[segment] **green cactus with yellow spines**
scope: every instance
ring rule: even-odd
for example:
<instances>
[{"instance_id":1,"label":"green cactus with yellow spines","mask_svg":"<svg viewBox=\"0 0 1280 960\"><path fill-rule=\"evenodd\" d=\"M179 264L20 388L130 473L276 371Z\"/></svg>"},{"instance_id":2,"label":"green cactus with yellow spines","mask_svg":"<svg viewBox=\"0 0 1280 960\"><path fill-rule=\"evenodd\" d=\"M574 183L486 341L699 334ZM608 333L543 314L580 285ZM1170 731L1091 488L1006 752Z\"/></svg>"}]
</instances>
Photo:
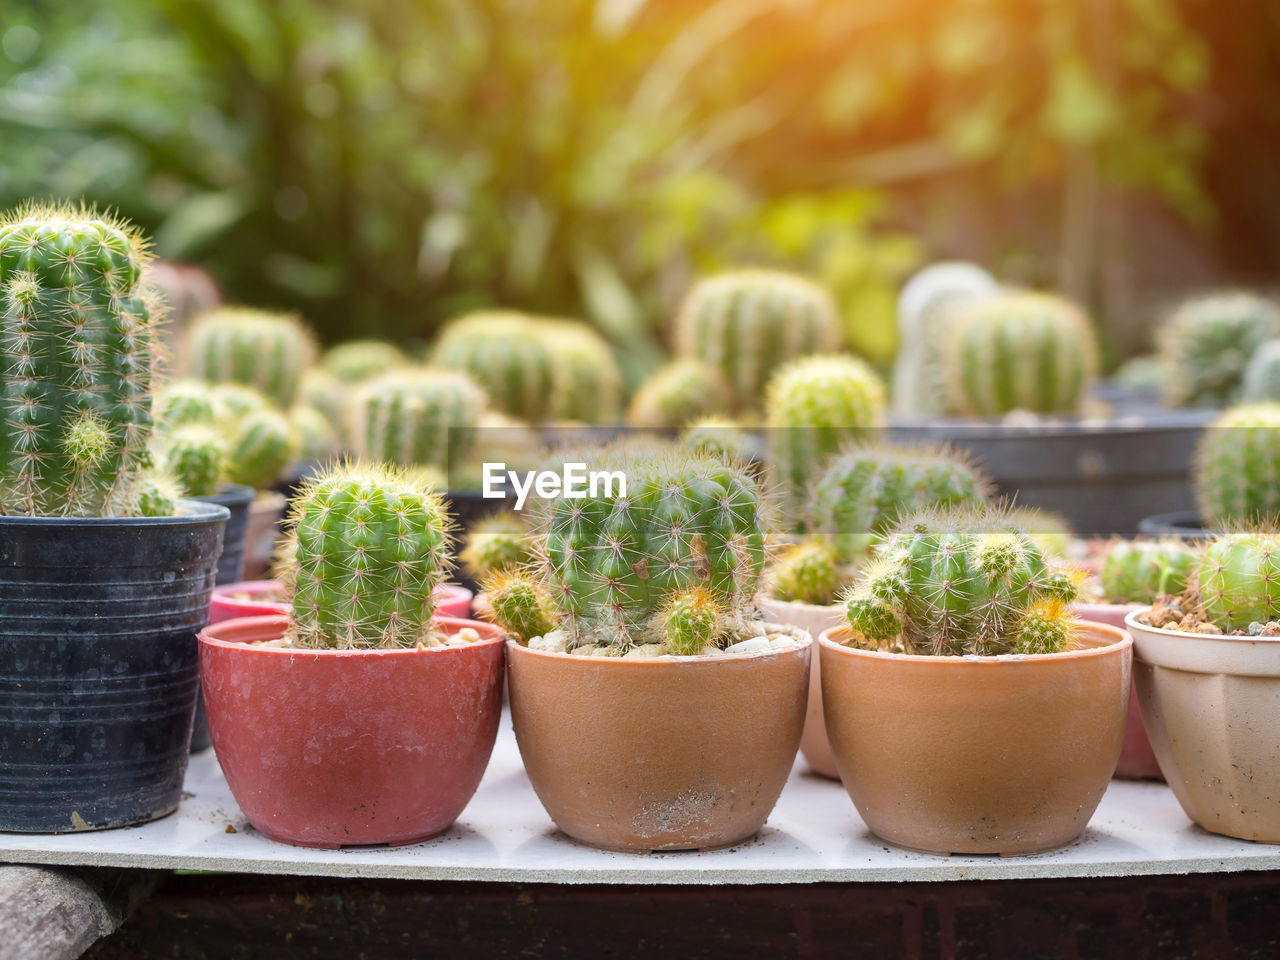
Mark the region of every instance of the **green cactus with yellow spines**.
<instances>
[{"instance_id":1,"label":"green cactus with yellow spines","mask_svg":"<svg viewBox=\"0 0 1280 960\"><path fill-rule=\"evenodd\" d=\"M1138 541L1118 540L1111 544L1104 559L1099 578L1105 599L1112 604L1152 604L1160 595L1178 595L1184 591L1195 568L1197 560L1196 552L1180 540L1167 539L1152 541Z\"/></svg>"},{"instance_id":2,"label":"green cactus with yellow spines","mask_svg":"<svg viewBox=\"0 0 1280 960\"><path fill-rule=\"evenodd\" d=\"M202 315L190 327L182 349L187 375L215 383L238 383L255 388L279 408L287 408L295 401L304 371L315 361L315 345L312 335L297 316L242 307L223 307Z\"/></svg>"},{"instance_id":3,"label":"green cactus with yellow spines","mask_svg":"<svg viewBox=\"0 0 1280 960\"><path fill-rule=\"evenodd\" d=\"M1241 401L1244 376L1251 359L1266 342L1280 337L1280 306L1267 297L1245 291L1223 291L1193 298L1181 304L1160 330L1158 338L1164 370L1162 381L1167 402L1175 407L1225 407Z\"/></svg>"},{"instance_id":4,"label":"green cactus with yellow spines","mask_svg":"<svg viewBox=\"0 0 1280 960\"><path fill-rule=\"evenodd\" d=\"M1280 403L1263 403L1234 408L1225 412L1206 429L1198 447L1194 470L1194 484L1202 521L1218 527L1273 519L1280 511Z\"/></svg>"},{"instance_id":5,"label":"green cactus with yellow spines","mask_svg":"<svg viewBox=\"0 0 1280 960\"><path fill-rule=\"evenodd\" d=\"M482 581L503 570L524 568L534 561L530 532L520 520L510 513L500 513L479 520L467 531L464 548L460 556L465 571L473 580Z\"/></svg>"},{"instance_id":6,"label":"green cactus with yellow spines","mask_svg":"<svg viewBox=\"0 0 1280 960\"><path fill-rule=\"evenodd\" d=\"M343 384L358 384L374 377L408 365L408 358L400 348L389 342L372 339L361 339L338 344L326 351L321 359L321 367Z\"/></svg>"},{"instance_id":7,"label":"green cactus with yellow spines","mask_svg":"<svg viewBox=\"0 0 1280 960\"><path fill-rule=\"evenodd\" d=\"M680 358L658 369L643 382L632 399L627 412L627 422L632 426L646 428L680 428L707 417L725 413L732 407L732 394L721 370L695 358Z\"/></svg>"},{"instance_id":8,"label":"green cactus with yellow spines","mask_svg":"<svg viewBox=\"0 0 1280 960\"><path fill-rule=\"evenodd\" d=\"M131 516L140 513L138 482L149 461L148 444L152 429L152 380L155 364L155 300L141 278L148 254L138 233L125 223L83 208L30 205L0 217L0 442L0 512L28 516L102 517Z\"/></svg>"},{"instance_id":9,"label":"green cactus with yellow spines","mask_svg":"<svg viewBox=\"0 0 1280 960\"><path fill-rule=\"evenodd\" d=\"M676 656L697 656L715 644L724 613L721 603L711 591L702 586L695 586L675 592L666 602L660 613L662 624L663 652Z\"/></svg>"},{"instance_id":10,"label":"green cactus with yellow spines","mask_svg":"<svg viewBox=\"0 0 1280 960\"><path fill-rule=\"evenodd\" d=\"M834 602L844 581L838 556L825 543L814 540L806 540L787 547L770 566L766 576L770 595L777 600L826 606Z\"/></svg>"},{"instance_id":11,"label":"green cactus with yellow spines","mask_svg":"<svg viewBox=\"0 0 1280 960\"><path fill-rule=\"evenodd\" d=\"M159 457L167 472L177 481L188 496L209 496L216 493L226 464L227 450L221 433L210 425L198 423L188 423L173 430L161 443Z\"/></svg>"},{"instance_id":12,"label":"green cactus with yellow spines","mask_svg":"<svg viewBox=\"0 0 1280 960\"><path fill-rule=\"evenodd\" d=\"M1252 623L1266 624L1280 619L1280 535L1263 532L1236 532L1220 536L1206 545L1197 565L1195 578L1205 615L1224 632L1247 631Z\"/></svg>"},{"instance_id":13,"label":"green cactus with yellow spines","mask_svg":"<svg viewBox=\"0 0 1280 960\"><path fill-rule=\"evenodd\" d=\"M456 371L423 368L398 371L367 381L356 394L352 442L358 454L368 460L393 462L404 466L429 465L447 471L457 468L470 453L476 442L476 432L486 405L486 393L467 375Z\"/></svg>"},{"instance_id":14,"label":"green cactus with yellow spines","mask_svg":"<svg viewBox=\"0 0 1280 960\"><path fill-rule=\"evenodd\" d=\"M449 574L449 540L447 515L439 495L412 482L402 471L383 465L357 464L341 466L307 484L292 512L296 534L291 624L295 645L318 648L405 648L430 640L435 603L434 592Z\"/></svg>"},{"instance_id":15,"label":"green cactus with yellow spines","mask_svg":"<svg viewBox=\"0 0 1280 960\"><path fill-rule=\"evenodd\" d=\"M258 490L269 489L280 476L285 467L297 460L299 451L298 439L288 418L278 410L268 409L247 415L237 422L229 443L225 460L224 479L229 483L246 485Z\"/></svg>"},{"instance_id":16,"label":"green cactus with yellow spines","mask_svg":"<svg viewBox=\"0 0 1280 960\"><path fill-rule=\"evenodd\" d=\"M511 568L501 568L483 580L482 589L489 602L495 621L517 641L526 644L535 637L544 636L556 629L556 616L549 592L545 586L527 574Z\"/></svg>"}]
</instances>

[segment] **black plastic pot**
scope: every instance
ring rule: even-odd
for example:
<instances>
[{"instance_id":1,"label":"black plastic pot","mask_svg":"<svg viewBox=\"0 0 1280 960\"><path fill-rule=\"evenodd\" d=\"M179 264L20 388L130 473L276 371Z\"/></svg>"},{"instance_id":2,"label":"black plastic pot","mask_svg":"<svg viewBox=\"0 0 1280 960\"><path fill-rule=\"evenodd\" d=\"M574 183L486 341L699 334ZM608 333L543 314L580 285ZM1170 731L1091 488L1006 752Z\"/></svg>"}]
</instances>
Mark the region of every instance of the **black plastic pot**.
<instances>
[{"instance_id":1,"label":"black plastic pot","mask_svg":"<svg viewBox=\"0 0 1280 960\"><path fill-rule=\"evenodd\" d=\"M1081 535L1131 535L1137 532L1140 519L1151 514L1194 509L1190 472L1195 449L1205 426L1217 415L1213 410L1189 410L1098 419L1045 420L1027 425L956 420L894 423L890 431L898 442L943 442L969 451L977 464L991 477L1002 495L1015 496L1019 504L1059 513Z\"/></svg>"},{"instance_id":2,"label":"black plastic pot","mask_svg":"<svg viewBox=\"0 0 1280 960\"><path fill-rule=\"evenodd\" d=\"M206 623L228 509L214 504L183 500L184 516L138 519L83 519L0 517L0 831L52 833L115 827L153 820L177 809L186 765L199 680L195 632Z\"/></svg>"},{"instance_id":3,"label":"black plastic pot","mask_svg":"<svg viewBox=\"0 0 1280 960\"><path fill-rule=\"evenodd\" d=\"M1165 513L1144 517L1139 524L1139 533L1152 537L1171 537L1190 541L1205 540L1213 537L1216 533L1204 526L1196 510Z\"/></svg>"}]
</instances>

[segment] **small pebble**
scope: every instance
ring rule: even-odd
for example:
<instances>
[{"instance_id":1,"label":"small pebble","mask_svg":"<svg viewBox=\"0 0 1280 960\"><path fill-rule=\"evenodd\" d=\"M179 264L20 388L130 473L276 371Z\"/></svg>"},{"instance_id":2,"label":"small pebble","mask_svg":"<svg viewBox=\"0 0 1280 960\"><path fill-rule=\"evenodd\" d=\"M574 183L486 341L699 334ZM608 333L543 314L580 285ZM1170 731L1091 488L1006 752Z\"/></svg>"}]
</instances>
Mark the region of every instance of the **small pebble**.
<instances>
[{"instance_id":1,"label":"small pebble","mask_svg":"<svg viewBox=\"0 0 1280 960\"><path fill-rule=\"evenodd\" d=\"M541 637L533 637L528 643L529 649L545 652L562 653L566 651L567 637L563 630L555 630Z\"/></svg>"},{"instance_id":2,"label":"small pebble","mask_svg":"<svg viewBox=\"0 0 1280 960\"><path fill-rule=\"evenodd\" d=\"M735 643L725 648L725 653L729 654L758 652L765 651L770 649L770 638L765 636L758 636Z\"/></svg>"},{"instance_id":3,"label":"small pebble","mask_svg":"<svg viewBox=\"0 0 1280 960\"><path fill-rule=\"evenodd\" d=\"M623 659L635 659L650 658L662 655L663 651L661 644L645 644L634 647L623 656Z\"/></svg>"}]
</instances>

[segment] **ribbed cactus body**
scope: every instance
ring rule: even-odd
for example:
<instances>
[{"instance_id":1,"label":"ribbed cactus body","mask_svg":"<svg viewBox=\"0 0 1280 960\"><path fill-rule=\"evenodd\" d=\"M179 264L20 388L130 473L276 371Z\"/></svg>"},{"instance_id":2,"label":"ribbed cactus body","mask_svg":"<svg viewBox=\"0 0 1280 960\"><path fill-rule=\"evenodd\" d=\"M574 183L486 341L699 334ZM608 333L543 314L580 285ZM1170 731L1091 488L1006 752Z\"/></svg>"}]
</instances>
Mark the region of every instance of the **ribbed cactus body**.
<instances>
[{"instance_id":1,"label":"ribbed cactus body","mask_svg":"<svg viewBox=\"0 0 1280 960\"><path fill-rule=\"evenodd\" d=\"M680 442L688 449L698 454L710 456L730 462L749 463L758 453L753 444L753 438L736 421L719 417L706 417L691 422L679 435Z\"/></svg>"},{"instance_id":2,"label":"ribbed cactus body","mask_svg":"<svg viewBox=\"0 0 1280 960\"><path fill-rule=\"evenodd\" d=\"M296 523L295 581L292 608L293 628L298 645L323 648L411 647L427 637L435 607L433 593L448 574L447 517L439 497L386 467L358 465L337 470L309 484L293 510Z\"/></svg>"},{"instance_id":3,"label":"ribbed cactus body","mask_svg":"<svg viewBox=\"0 0 1280 960\"><path fill-rule=\"evenodd\" d=\"M1097 347L1086 315L1069 301L1051 295L1016 291L970 301L948 321L942 333L942 375L946 392L948 413L959 416L998 417L1017 409L1037 413L1069 413L1077 411L1097 369Z\"/></svg>"},{"instance_id":4,"label":"ribbed cactus body","mask_svg":"<svg viewBox=\"0 0 1280 960\"><path fill-rule=\"evenodd\" d=\"M277 410L268 409L247 415L237 423L227 451L225 473L226 480L231 483L246 485L258 490L268 489L280 476L285 467L297 459L299 450L297 437L287 417Z\"/></svg>"},{"instance_id":5,"label":"ribbed cactus body","mask_svg":"<svg viewBox=\"0 0 1280 960\"><path fill-rule=\"evenodd\" d=\"M827 605L833 603L841 585L840 565L837 556L823 542L805 541L791 546L781 554L768 570L769 595L780 601Z\"/></svg>"},{"instance_id":6,"label":"ribbed cactus body","mask_svg":"<svg viewBox=\"0 0 1280 960\"><path fill-rule=\"evenodd\" d=\"M1196 553L1183 543L1175 540L1153 541L1128 541L1120 540L1111 546L1103 563L1100 576L1104 596L1108 602L1118 604L1151 604L1158 596L1180 594L1185 589L1196 564Z\"/></svg>"},{"instance_id":7,"label":"ribbed cactus body","mask_svg":"<svg viewBox=\"0 0 1280 960\"><path fill-rule=\"evenodd\" d=\"M768 521L761 493L748 471L715 459L692 456L680 447L655 444L613 448L584 456L591 470L620 471L627 478L625 497L616 484L608 495L602 486L594 498L545 500L539 540L546 560L545 577L569 634L570 646L598 643L628 647L641 642L661 642L661 633L654 634L652 622L673 592L703 586L722 604L730 621L741 622L748 612L764 562Z\"/></svg>"},{"instance_id":8,"label":"ribbed cactus body","mask_svg":"<svg viewBox=\"0 0 1280 960\"><path fill-rule=\"evenodd\" d=\"M700 586L679 591L669 598L662 613L664 641L664 652L677 656L695 656L701 654L708 646L712 646L721 627L722 607L712 592Z\"/></svg>"},{"instance_id":9,"label":"ribbed cactus body","mask_svg":"<svg viewBox=\"0 0 1280 960\"><path fill-rule=\"evenodd\" d=\"M1242 379L1251 358L1264 343L1280 337L1280 306L1267 298L1247 292L1222 292L1192 299L1179 307L1159 333L1159 341L1165 369L1163 381L1167 400L1174 406L1224 407L1241 400Z\"/></svg>"},{"instance_id":10,"label":"ribbed cactus body","mask_svg":"<svg viewBox=\"0 0 1280 960\"><path fill-rule=\"evenodd\" d=\"M1247 630L1252 623L1267 623L1280 619L1280 536L1260 533L1236 533L1219 537L1207 546L1200 560L1196 576L1201 600L1207 617L1224 631Z\"/></svg>"},{"instance_id":11,"label":"ribbed cactus body","mask_svg":"<svg viewBox=\"0 0 1280 960\"><path fill-rule=\"evenodd\" d=\"M30 207L0 221L0 512L20 515L94 517L129 515L138 510L133 486L146 459L151 426L151 384L154 364L152 311L140 278L144 257L139 239L125 227L92 213Z\"/></svg>"},{"instance_id":12,"label":"ribbed cactus body","mask_svg":"<svg viewBox=\"0 0 1280 960\"><path fill-rule=\"evenodd\" d=\"M1245 369L1242 390L1242 402L1247 403L1280 402L1280 339L1268 341L1258 348Z\"/></svg>"},{"instance_id":13,"label":"ribbed cactus body","mask_svg":"<svg viewBox=\"0 0 1280 960\"><path fill-rule=\"evenodd\" d=\"M988 483L961 457L943 450L881 446L861 446L847 450L833 459L814 482L808 530L829 539L838 556L846 563L860 558L904 516L922 509L960 505L979 506L989 495Z\"/></svg>"},{"instance_id":14,"label":"ribbed cactus body","mask_svg":"<svg viewBox=\"0 0 1280 960\"><path fill-rule=\"evenodd\" d=\"M220 433L210 425L191 423L179 427L170 433L162 445L162 461L166 470L173 476L188 496L208 496L216 493L222 476L226 457L226 446Z\"/></svg>"},{"instance_id":15,"label":"ribbed cactus body","mask_svg":"<svg viewBox=\"0 0 1280 960\"><path fill-rule=\"evenodd\" d=\"M359 455L367 460L386 461L402 465L431 465L447 471L456 467L475 445L477 426L485 408L485 393L465 374L448 370L416 369L394 372L370 381L360 389L355 402L355 422L352 439Z\"/></svg>"},{"instance_id":16,"label":"ribbed cactus body","mask_svg":"<svg viewBox=\"0 0 1280 960\"><path fill-rule=\"evenodd\" d=\"M763 401L764 389L776 369L795 357L834 352L841 344L840 320L833 299L825 289L801 277L777 271L743 270L713 276L697 283L687 295L676 316L674 330L675 347L679 356L699 358L722 370L740 410L758 411Z\"/></svg>"},{"instance_id":17,"label":"ribbed cactus body","mask_svg":"<svg viewBox=\"0 0 1280 960\"><path fill-rule=\"evenodd\" d=\"M860 359L842 356L803 358L778 371L767 387L766 415L773 471L782 488L788 517L802 523L810 486L825 468L830 457L883 422L884 388L876 373Z\"/></svg>"},{"instance_id":18,"label":"ribbed cactus body","mask_svg":"<svg viewBox=\"0 0 1280 960\"><path fill-rule=\"evenodd\" d=\"M498 570L484 581L483 589L497 622L519 641L526 642L535 637L544 636L556 629L556 618L549 594L543 585L530 576L510 569Z\"/></svg>"},{"instance_id":19,"label":"ribbed cactus body","mask_svg":"<svg viewBox=\"0 0 1280 960\"><path fill-rule=\"evenodd\" d=\"M623 393L621 374L615 358L607 343L593 330L581 324L566 321L545 320L537 322L537 331L550 357L552 377L548 417L553 420L589 423L615 423L621 418Z\"/></svg>"},{"instance_id":20,"label":"ribbed cactus body","mask_svg":"<svg viewBox=\"0 0 1280 960\"><path fill-rule=\"evenodd\" d=\"M949 511L924 511L905 519L881 549L881 555L845 599L850 625L873 641L886 641L900 636L908 652L948 655L1047 652L1046 643L1065 634L1052 625L1067 619L1061 605L1076 599L1076 586L1067 574L1054 568L1029 534L996 508L960 508Z\"/></svg>"},{"instance_id":21,"label":"ribbed cactus body","mask_svg":"<svg viewBox=\"0 0 1280 960\"><path fill-rule=\"evenodd\" d=\"M288 408L296 399L303 374L314 358L315 348L310 334L297 317L246 308L221 308L200 317L191 327L183 350L188 374L210 382L231 382L253 387L281 408Z\"/></svg>"},{"instance_id":22,"label":"ribbed cactus body","mask_svg":"<svg viewBox=\"0 0 1280 960\"><path fill-rule=\"evenodd\" d=\"M480 520L468 530L465 540L465 546L460 556L466 571L474 580L481 581L505 569L514 569L526 566L533 561L532 546L529 537L529 532L520 521L510 514L501 513Z\"/></svg>"},{"instance_id":23,"label":"ribbed cactus body","mask_svg":"<svg viewBox=\"0 0 1280 960\"><path fill-rule=\"evenodd\" d=\"M325 352L321 361L323 369L343 383L356 384L407 365L408 361L403 351L395 345L385 341L370 339L361 339L336 345Z\"/></svg>"},{"instance_id":24,"label":"ribbed cactus body","mask_svg":"<svg viewBox=\"0 0 1280 960\"><path fill-rule=\"evenodd\" d=\"M1207 428L1198 449L1195 473L1195 486L1202 519L1216 525L1274 519L1280 512L1280 403L1265 403L1235 408L1226 412Z\"/></svg>"},{"instance_id":25,"label":"ribbed cactus body","mask_svg":"<svg viewBox=\"0 0 1280 960\"><path fill-rule=\"evenodd\" d=\"M182 379L167 382L156 389L154 397L153 414L156 430L160 432L170 431L187 424L212 424L218 417L218 406L215 394L208 384L202 381Z\"/></svg>"},{"instance_id":26,"label":"ribbed cactus body","mask_svg":"<svg viewBox=\"0 0 1280 960\"><path fill-rule=\"evenodd\" d=\"M453 321L444 328L432 356L432 366L466 373L486 390L492 408L530 423L541 423L551 415L554 377L550 350L534 321L526 315L504 310L471 314Z\"/></svg>"},{"instance_id":27,"label":"ribbed cactus body","mask_svg":"<svg viewBox=\"0 0 1280 960\"><path fill-rule=\"evenodd\" d=\"M324 413L309 405L301 404L289 409L288 418L298 443L298 455L300 459L317 461L324 460L335 455L339 445L338 436L333 424Z\"/></svg>"},{"instance_id":28,"label":"ribbed cactus body","mask_svg":"<svg viewBox=\"0 0 1280 960\"><path fill-rule=\"evenodd\" d=\"M640 387L632 399L627 416L628 423L633 426L651 428L677 428L685 426L699 419L724 413L732 407L732 396L721 370L697 359L685 358L675 360L654 372Z\"/></svg>"},{"instance_id":29,"label":"ribbed cactus body","mask_svg":"<svg viewBox=\"0 0 1280 960\"><path fill-rule=\"evenodd\" d=\"M350 393L348 386L326 370L317 367L307 371L304 375L299 389L299 403L321 411L338 432L342 431L347 416Z\"/></svg>"}]
</instances>

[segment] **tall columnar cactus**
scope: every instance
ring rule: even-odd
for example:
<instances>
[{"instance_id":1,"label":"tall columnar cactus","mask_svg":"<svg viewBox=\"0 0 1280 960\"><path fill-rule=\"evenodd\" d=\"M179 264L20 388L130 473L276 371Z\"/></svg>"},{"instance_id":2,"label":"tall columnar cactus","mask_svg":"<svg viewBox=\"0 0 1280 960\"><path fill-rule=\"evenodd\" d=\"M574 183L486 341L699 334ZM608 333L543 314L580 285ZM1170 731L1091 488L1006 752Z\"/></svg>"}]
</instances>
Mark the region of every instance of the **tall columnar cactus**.
<instances>
[{"instance_id":1,"label":"tall columnar cactus","mask_svg":"<svg viewBox=\"0 0 1280 960\"><path fill-rule=\"evenodd\" d=\"M1165 368L1163 383L1168 401L1175 406L1225 407L1241 400L1242 379L1250 359L1265 342L1280 337L1280 306L1268 298L1246 292L1222 292L1192 299L1180 306L1161 329L1158 339Z\"/></svg>"},{"instance_id":2,"label":"tall columnar cactus","mask_svg":"<svg viewBox=\"0 0 1280 960\"><path fill-rule=\"evenodd\" d=\"M446 471L457 467L475 445L477 426L485 409L486 395L467 375L459 372L426 368L393 372L367 382L357 393L352 441L359 455L365 459L391 462L403 465L432 465Z\"/></svg>"},{"instance_id":3,"label":"tall columnar cactus","mask_svg":"<svg viewBox=\"0 0 1280 960\"><path fill-rule=\"evenodd\" d=\"M439 495L414 483L401 472L385 466L359 464L338 468L309 484L294 507L296 539L292 625L297 645L322 648L412 647L429 638L435 605L433 593L449 574L447 517Z\"/></svg>"},{"instance_id":4,"label":"tall columnar cactus","mask_svg":"<svg viewBox=\"0 0 1280 960\"><path fill-rule=\"evenodd\" d=\"M1216 525L1274 519L1280 512L1280 403L1266 403L1235 408L1224 413L1207 429L1201 440L1195 467L1195 487L1202 520Z\"/></svg>"},{"instance_id":5,"label":"tall columnar cactus","mask_svg":"<svg viewBox=\"0 0 1280 960\"><path fill-rule=\"evenodd\" d=\"M1070 413L1078 410L1098 366L1097 346L1086 315L1076 306L1060 297L1031 292L1013 291L969 302L948 321L940 334L942 342L941 363L949 413L957 416L998 417L1017 409L1037 413Z\"/></svg>"},{"instance_id":6,"label":"tall columnar cactus","mask_svg":"<svg viewBox=\"0 0 1280 960\"><path fill-rule=\"evenodd\" d=\"M841 344L840 318L831 295L823 288L799 276L768 270L744 270L724 273L700 281L690 290L678 311L674 325L675 346L679 356L699 358L723 370L739 410L751 412L760 410L766 386L777 368L796 357L834 352Z\"/></svg>"},{"instance_id":7,"label":"tall columnar cactus","mask_svg":"<svg viewBox=\"0 0 1280 960\"><path fill-rule=\"evenodd\" d=\"M257 389L282 409L289 407L296 399L303 373L314 360L315 346L310 333L297 317L240 307L217 309L198 318L189 331L183 349L187 374L212 382L240 383Z\"/></svg>"},{"instance_id":8,"label":"tall columnar cactus","mask_svg":"<svg viewBox=\"0 0 1280 960\"><path fill-rule=\"evenodd\" d=\"M551 417L554 372L551 351L535 320L526 315L505 310L469 314L449 323L441 333L432 356L432 366L469 374L476 383L483 385L492 407L502 412L530 423L539 423Z\"/></svg>"},{"instance_id":9,"label":"tall columnar cactus","mask_svg":"<svg viewBox=\"0 0 1280 960\"><path fill-rule=\"evenodd\" d=\"M1198 565L1196 576L1201 602L1208 618L1225 632L1247 631L1252 623L1266 624L1280 619L1280 536L1268 533L1242 532L1223 535L1207 544Z\"/></svg>"},{"instance_id":10,"label":"tall columnar cactus","mask_svg":"<svg viewBox=\"0 0 1280 960\"><path fill-rule=\"evenodd\" d=\"M1076 598L1077 588L1071 576L1051 566L1032 537L1000 509L962 507L944 511L924 511L905 518L881 549L880 556L845 598L846 612L851 626L874 643L900 639L907 652L939 655L1041 653L1060 651L1068 643L1070 620L1063 606Z\"/></svg>"},{"instance_id":11,"label":"tall columnar cactus","mask_svg":"<svg viewBox=\"0 0 1280 960\"><path fill-rule=\"evenodd\" d=\"M198 423L188 423L173 430L160 444L160 459L168 473L173 476L188 496L208 496L216 493L226 462L226 447L220 432L211 426Z\"/></svg>"},{"instance_id":12,"label":"tall columnar cactus","mask_svg":"<svg viewBox=\"0 0 1280 960\"><path fill-rule=\"evenodd\" d=\"M246 485L258 490L268 489L280 476L285 467L297 460L299 453L298 439L287 416L277 410L267 409L246 416L236 424L227 452L224 475L227 482Z\"/></svg>"},{"instance_id":13,"label":"tall columnar cactus","mask_svg":"<svg viewBox=\"0 0 1280 960\"><path fill-rule=\"evenodd\" d=\"M776 373L767 391L766 417L773 470L783 490L787 515L802 524L810 486L838 450L882 423L884 403L884 386L871 368L858 358L843 356L801 358Z\"/></svg>"},{"instance_id":14,"label":"tall columnar cactus","mask_svg":"<svg viewBox=\"0 0 1280 960\"><path fill-rule=\"evenodd\" d=\"M1280 402L1280 339L1268 341L1260 346L1247 365L1243 378L1242 399L1244 403Z\"/></svg>"},{"instance_id":15,"label":"tall columnar cactus","mask_svg":"<svg viewBox=\"0 0 1280 960\"><path fill-rule=\"evenodd\" d=\"M409 360L400 348L389 342L371 339L360 339L336 345L325 352L321 361L323 368L343 383L356 384L407 365Z\"/></svg>"},{"instance_id":16,"label":"tall columnar cactus","mask_svg":"<svg viewBox=\"0 0 1280 960\"><path fill-rule=\"evenodd\" d=\"M152 429L153 313L150 296L140 278L146 255L140 236L126 225L88 210L34 206L0 217L0 513L37 516L105 517L135 515L138 511L136 483L148 459L148 441Z\"/></svg>"},{"instance_id":17,"label":"tall columnar cactus","mask_svg":"<svg viewBox=\"0 0 1280 960\"><path fill-rule=\"evenodd\" d=\"M1103 594L1108 602L1118 604L1151 604L1158 596L1182 594L1196 565L1196 552L1179 540L1139 541L1118 540L1110 546L1102 566L1100 577Z\"/></svg>"},{"instance_id":18,"label":"tall columnar cactus","mask_svg":"<svg viewBox=\"0 0 1280 960\"><path fill-rule=\"evenodd\" d=\"M743 468L711 458L692 456L679 446L654 443L612 447L581 457L595 471L619 471L626 479L625 496L619 484L584 499L557 498L545 502L537 541L545 562L543 575L563 619L570 647L593 644L628 647L664 641L659 614L673 593L695 587L705 587L723 608L726 631L751 621L751 606L765 558L765 543L770 525L766 503L752 475Z\"/></svg>"},{"instance_id":19,"label":"tall columnar cactus","mask_svg":"<svg viewBox=\"0 0 1280 960\"><path fill-rule=\"evenodd\" d=\"M959 505L979 506L990 496L989 483L960 455L945 449L897 447L886 445L862 445L848 449L835 457L813 483L808 528L812 533L830 537L833 548L844 563L853 562L862 556L905 515L926 508Z\"/></svg>"},{"instance_id":20,"label":"tall columnar cactus","mask_svg":"<svg viewBox=\"0 0 1280 960\"><path fill-rule=\"evenodd\" d=\"M621 416L623 392L621 373L611 348L594 330L580 323L556 320L537 321L537 332L550 356L552 376L549 417L554 420L594 423L616 423Z\"/></svg>"},{"instance_id":21,"label":"tall columnar cactus","mask_svg":"<svg viewBox=\"0 0 1280 960\"><path fill-rule=\"evenodd\" d=\"M732 396L721 370L693 357L675 360L654 372L640 387L632 399L627 415L627 421L632 426L648 428L680 428L699 419L724 413L732 407Z\"/></svg>"},{"instance_id":22,"label":"tall columnar cactus","mask_svg":"<svg viewBox=\"0 0 1280 960\"><path fill-rule=\"evenodd\" d=\"M817 540L809 540L793 544L785 550L769 568L766 576L770 595L779 601L796 602L818 605L827 605L833 603L842 584L841 568L838 557L826 544Z\"/></svg>"}]
</instances>

